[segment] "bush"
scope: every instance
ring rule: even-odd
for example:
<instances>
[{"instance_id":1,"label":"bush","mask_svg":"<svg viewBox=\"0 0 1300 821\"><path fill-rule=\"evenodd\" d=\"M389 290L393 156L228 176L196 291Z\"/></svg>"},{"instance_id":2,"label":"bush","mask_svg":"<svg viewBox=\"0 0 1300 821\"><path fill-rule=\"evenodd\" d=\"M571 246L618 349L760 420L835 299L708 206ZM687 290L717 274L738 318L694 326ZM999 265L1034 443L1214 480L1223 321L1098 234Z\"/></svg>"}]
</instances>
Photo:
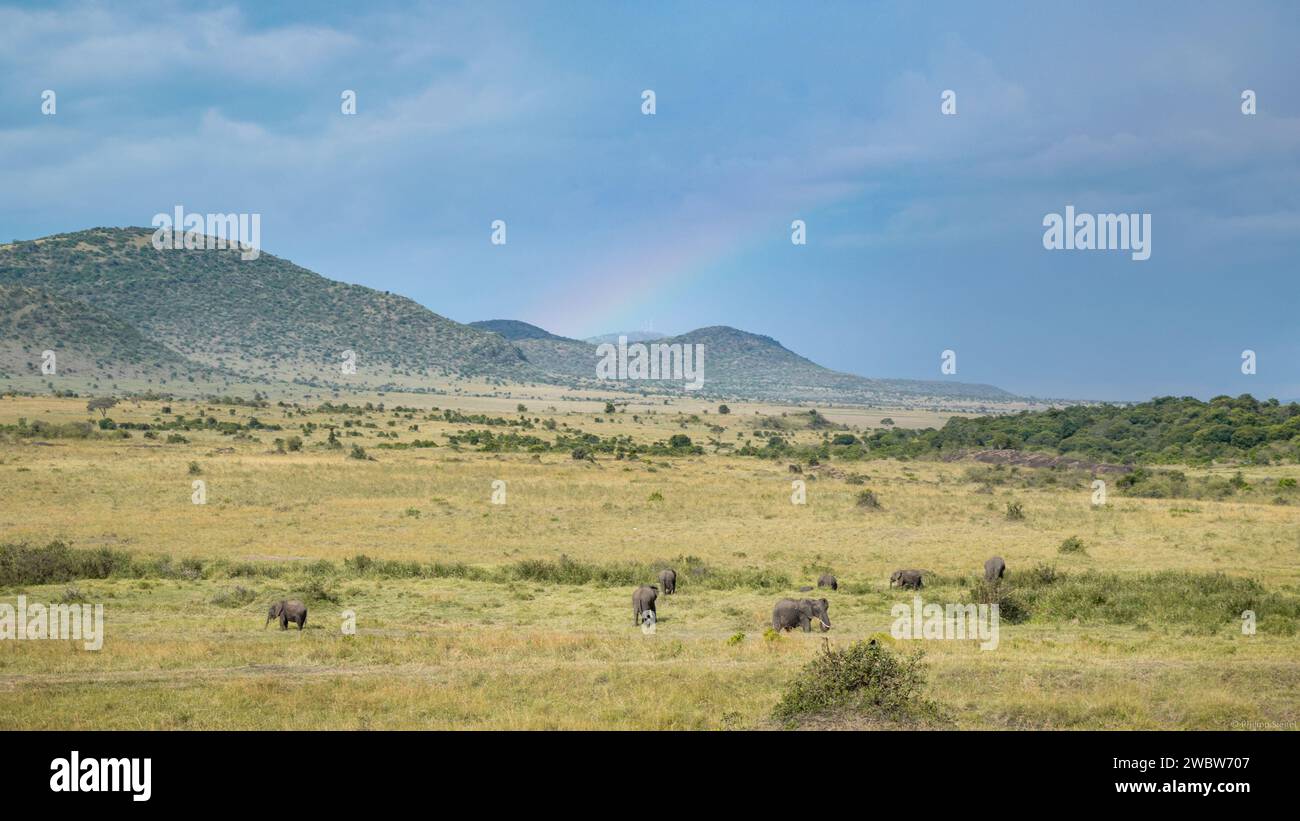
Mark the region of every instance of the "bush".
<instances>
[{"instance_id":1,"label":"bush","mask_svg":"<svg viewBox=\"0 0 1300 821\"><path fill-rule=\"evenodd\" d=\"M773 713L775 719L790 726L810 718L864 718L871 721L912 723L939 718L938 706L924 697L925 673L921 651L905 656L893 653L873 640L856 642L844 650L831 649L829 645L802 669L789 685Z\"/></svg>"},{"instance_id":2,"label":"bush","mask_svg":"<svg viewBox=\"0 0 1300 821\"><path fill-rule=\"evenodd\" d=\"M1005 516L1008 521L1019 521L1025 518L1022 504L1019 502L1008 502L1006 507Z\"/></svg>"},{"instance_id":3,"label":"bush","mask_svg":"<svg viewBox=\"0 0 1300 821\"><path fill-rule=\"evenodd\" d=\"M1025 622L1031 615L1023 599L1011 585L1005 582L977 579L970 588L970 603L978 605L998 605L999 620L1011 624Z\"/></svg>"},{"instance_id":4,"label":"bush","mask_svg":"<svg viewBox=\"0 0 1300 821\"><path fill-rule=\"evenodd\" d=\"M1073 554L1086 555L1085 544L1078 538L1073 536L1064 540L1058 548L1058 552L1064 554Z\"/></svg>"},{"instance_id":5,"label":"bush","mask_svg":"<svg viewBox=\"0 0 1300 821\"><path fill-rule=\"evenodd\" d=\"M229 590L223 591L214 596L211 603L220 607L235 608L243 606L254 600L256 595L253 591L239 585L237 585Z\"/></svg>"},{"instance_id":6,"label":"bush","mask_svg":"<svg viewBox=\"0 0 1300 821\"><path fill-rule=\"evenodd\" d=\"M863 490L857 494L856 501L857 507L869 509L879 509L881 506L878 498L874 491L870 490Z\"/></svg>"},{"instance_id":7,"label":"bush","mask_svg":"<svg viewBox=\"0 0 1300 821\"><path fill-rule=\"evenodd\" d=\"M0 544L0 586L34 585L67 582L79 579L103 579L115 574L120 575L132 573L132 561L130 555L103 548L92 550L77 550L60 541L54 541L43 547L33 547L23 543Z\"/></svg>"},{"instance_id":8,"label":"bush","mask_svg":"<svg viewBox=\"0 0 1300 821\"><path fill-rule=\"evenodd\" d=\"M345 569L357 574L364 574L375 564L374 560L364 554L358 554L351 558L345 558L344 563Z\"/></svg>"},{"instance_id":9,"label":"bush","mask_svg":"<svg viewBox=\"0 0 1300 821\"><path fill-rule=\"evenodd\" d=\"M307 601L336 603L340 601L337 595L321 577L314 577L307 581L301 589L301 597Z\"/></svg>"}]
</instances>

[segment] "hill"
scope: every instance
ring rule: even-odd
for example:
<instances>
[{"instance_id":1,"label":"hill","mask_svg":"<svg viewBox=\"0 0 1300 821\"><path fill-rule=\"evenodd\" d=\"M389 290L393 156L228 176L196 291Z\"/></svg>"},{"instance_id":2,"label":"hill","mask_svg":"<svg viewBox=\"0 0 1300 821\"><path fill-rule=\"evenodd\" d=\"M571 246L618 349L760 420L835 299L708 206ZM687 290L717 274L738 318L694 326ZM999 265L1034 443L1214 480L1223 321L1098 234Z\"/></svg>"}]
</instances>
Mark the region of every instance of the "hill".
<instances>
[{"instance_id":1,"label":"hill","mask_svg":"<svg viewBox=\"0 0 1300 821\"><path fill-rule=\"evenodd\" d=\"M49 335L76 341L91 357L68 365L104 376L165 372L174 381L221 373L222 378L268 383L287 382L330 388L427 388L431 378L460 377L659 394L682 392L681 380L610 381L597 379L598 345L557 335L529 323L503 318L461 325L399 295L334 281L268 253L245 261L238 250L155 250L149 228L98 228L0 246L0 286L42 289L43 297L25 291L13 300L55 300L63 305L50 319ZM797 401L985 408L1017 401L1017 397L992 386L956 382L870 379L826 369L791 351L772 338L720 325L655 340L659 344L704 346L703 396L783 402ZM0 369L11 375L30 374L32 339L33 310L23 314L29 327L9 326L0 353ZM356 372L343 369L351 351Z\"/></svg>"},{"instance_id":2,"label":"hill","mask_svg":"<svg viewBox=\"0 0 1300 821\"><path fill-rule=\"evenodd\" d=\"M774 400L785 395L807 401L906 403L935 398L1001 403L1016 401L1016 396L995 386L960 382L866 378L825 368L787 349L773 338L723 326L713 326L660 340L660 344L699 344L704 345L706 385L711 392Z\"/></svg>"},{"instance_id":3,"label":"hill","mask_svg":"<svg viewBox=\"0 0 1300 821\"><path fill-rule=\"evenodd\" d=\"M887 404L925 404L953 402L1000 404L1018 401L1016 396L990 385L942 381L872 379L827 369L791 351L771 337L724 326L711 326L676 336L659 338L653 342L662 345L703 345L704 357L704 383L698 395L754 399L777 402L800 401ZM596 345L574 340L545 338L535 335L515 342L531 362L550 371L577 379L592 379L599 358ZM681 382L645 381L619 383L630 389L652 391L681 391ZM617 344L616 338L605 344Z\"/></svg>"},{"instance_id":4,"label":"hill","mask_svg":"<svg viewBox=\"0 0 1300 821\"><path fill-rule=\"evenodd\" d=\"M495 333L513 342L523 340L537 339L572 342L577 341L556 335L530 323L514 320L497 319L482 321L470 322L467 326Z\"/></svg>"},{"instance_id":5,"label":"hill","mask_svg":"<svg viewBox=\"0 0 1300 821\"><path fill-rule=\"evenodd\" d=\"M58 375L108 380L125 379L176 379L193 376L211 379L220 375L215 370L198 365L163 345L147 339L131 325L86 303L56 296L44 289L0 284L0 376L34 376L42 374L43 351L54 352L54 366Z\"/></svg>"},{"instance_id":6,"label":"hill","mask_svg":"<svg viewBox=\"0 0 1300 821\"><path fill-rule=\"evenodd\" d=\"M531 380L543 375L501 336L451 321L404 297L331 280L265 252L257 260L241 260L237 250L155 250L150 242L152 231L141 228L99 228L0 247L0 284L42 287L57 297L93 304L101 311L135 328L146 339L175 351L199 365L227 370L249 379L329 384L378 385L415 382L423 377L455 375ZM356 353L356 374L344 375L340 366L345 350Z\"/></svg>"},{"instance_id":7,"label":"hill","mask_svg":"<svg viewBox=\"0 0 1300 821\"><path fill-rule=\"evenodd\" d=\"M629 343L657 341L666 338L666 334L650 331L630 331L626 332L618 332L589 337L583 341L597 345L605 343L617 344L620 337L624 337Z\"/></svg>"}]
</instances>

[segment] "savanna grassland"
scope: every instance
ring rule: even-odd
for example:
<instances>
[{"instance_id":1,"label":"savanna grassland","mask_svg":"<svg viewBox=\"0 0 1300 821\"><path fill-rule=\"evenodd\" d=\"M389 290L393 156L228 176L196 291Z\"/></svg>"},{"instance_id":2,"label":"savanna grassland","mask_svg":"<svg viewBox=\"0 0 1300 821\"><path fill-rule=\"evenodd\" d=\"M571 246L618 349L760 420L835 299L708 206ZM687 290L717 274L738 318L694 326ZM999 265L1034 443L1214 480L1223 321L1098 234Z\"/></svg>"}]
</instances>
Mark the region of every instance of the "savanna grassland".
<instances>
[{"instance_id":1,"label":"savanna grassland","mask_svg":"<svg viewBox=\"0 0 1300 821\"><path fill-rule=\"evenodd\" d=\"M0 402L0 542L40 551L52 542L114 556L111 573L40 583L13 577L0 590L0 600L103 602L107 635L98 653L69 641L0 641L0 728L745 728L774 726L770 714L793 676L822 648L874 637L899 650L924 649L930 696L944 712L934 725L964 728L1294 728L1300 716L1300 500L1287 480L1300 478L1296 464L1188 469L1188 477L1232 477L1244 490L1230 498L1133 498L1111 491L1104 507L1092 506L1091 476L1083 472L1000 468L963 461L871 459L815 465L735 455L720 447L778 426L789 441L816 441L828 432L800 427L800 410L734 403L725 417L701 404L645 402L607 412L597 400L370 396L371 409L321 410L319 398L258 406L184 400L123 402L100 416L80 398L7 397ZM886 584L893 568L927 570L926 602L965 602L986 557L1003 555L1019 619L1002 621L999 648L983 652L975 641L892 641L890 606L913 597ZM530 421L515 432L549 441L579 431L660 448L657 452L575 458L569 449L517 447L488 452L471 432L506 430L474 415ZM838 576L828 633L767 635L773 604L829 570ZM629 594L661 564L679 569L678 594L660 598L657 631L648 636L633 624ZM839 408L823 411L831 423L864 430L887 418L906 428L942 422L911 411ZM263 628L268 603L295 596L310 606L306 631ZM1243 609L1257 613L1256 634L1242 634ZM806 483L806 505L790 501L795 479ZM194 481L205 482L206 504L193 504ZM345 611L355 612L355 636L341 630ZM177 418L225 423L180 429ZM690 437L691 448L665 446L676 436ZM873 727L871 715L843 722ZM1083 551L1059 551L1073 537ZM880 507L859 503L869 489Z\"/></svg>"}]
</instances>

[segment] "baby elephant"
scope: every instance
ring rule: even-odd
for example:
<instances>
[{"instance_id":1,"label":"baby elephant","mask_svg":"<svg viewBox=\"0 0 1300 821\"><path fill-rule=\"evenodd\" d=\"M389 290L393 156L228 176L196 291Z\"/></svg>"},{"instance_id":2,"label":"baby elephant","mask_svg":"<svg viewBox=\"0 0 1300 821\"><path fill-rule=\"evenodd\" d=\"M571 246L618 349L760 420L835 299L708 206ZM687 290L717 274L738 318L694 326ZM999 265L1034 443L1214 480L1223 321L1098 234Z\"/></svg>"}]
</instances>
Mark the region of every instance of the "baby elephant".
<instances>
[{"instance_id":1,"label":"baby elephant","mask_svg":"<svg viewBox=\"0 0 1300 821\"><path fill-rule=\"evenodd\" d=\"M632 601L634 616L634 625L641 625L645 614L649 613L651 620L657 616L655 602L658 595L658 588L654 585L641 585L633 592Z\"/></svg>"},{"instance_id":2,"label":"baby elephant","mask_svg":"<svg viewBox=\"0 0 1300 821\"><path fill-rule=\"evenodd\" d=\"M773 629L778 631L791 630L798 627L805 632L810 632L813 620L818 620L822 632L828 631L832 626L827 612L829 605L827 599L796 599L780 599L775 605L772 617Z\"/></svg>"},{"instance_id":3,"label":"baby elephant","mask_svg":"<svg viewBox=\"0 0 1300 821\"><path fill-rule=\"evenodd\" d=\"M670 595L675 593L675 588L677 575L674 569L669 568L661 571L659 574L659 580L665 595Z\"/></svg>"},{"instance_id":4,"label":"baby elephant","mask_svg":"<svg viewBox=\"0 0 1300 821\"><path fill-rule=\"evenodd\" d=\"M896 570L890 577L889 586L909 587L913 589L919 589L923 587L922 572L918 570Z\"/></svg>"},{"instance_id":5,"label":"baby elephant","mask_svg":"<svg viewBox=\"0 0 1300 821\"><path fill-rule=\"evenodd\" d=\"M817 586L820 587L828 587L833 590L838 590L838 583L836 577L831 574L824 574L819 578Z\"/></svg>"},{"instance_id":6,"label":"baby elephant","mask_svg":"<svg viewBox=\"0 0 1300 821\"><path fill-rule=\"evenodd\" d=\"M298 600L283 600L270 606L264 627L274 619L279 619L282 630L286 630L290 622L296 623L300 631L304 628L307 617L307 607Z\"/></svg>"},{"instance_id":7,"label":"baby elephant","mask_svg":"<svg viewBox=\"0 0 1300 821\"><path fill-rule=\"evenodd\" d=\"M1006 567L1005 562L1001 556L994 556L986 561L984 565L984 576L987 581L993 581L1003 578Z\"/></svg>"}]
</instances>

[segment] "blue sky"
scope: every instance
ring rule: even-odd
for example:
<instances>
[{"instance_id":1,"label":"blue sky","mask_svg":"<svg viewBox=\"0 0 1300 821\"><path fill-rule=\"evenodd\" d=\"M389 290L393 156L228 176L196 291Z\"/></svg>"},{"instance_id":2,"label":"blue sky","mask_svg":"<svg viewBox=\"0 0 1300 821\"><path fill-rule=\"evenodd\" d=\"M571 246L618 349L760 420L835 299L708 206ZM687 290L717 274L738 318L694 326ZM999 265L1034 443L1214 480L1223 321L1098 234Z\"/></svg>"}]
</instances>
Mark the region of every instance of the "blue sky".
<instances>
[{"instance_id":1,"label":"blue sky","mask_svg":"<svg viewBox=\"0 0 1300 821\"><path fill-rule=\"evenodd\" d=\"M767 334L821 364L869 376L939 378L940 351L956 350L959 378L1038 396L1139 399L1162 394L1300 396L1300 3L555 3L173 3L0 5L0 239L28 238L100 225L142 225L179 203L189 211L260 212L263 248L333 278L402 293L457 321L517 317L570 337L647 327L671 333L719 323ZM1072 203L1079 211L1151 213L1152 258L1138 263L1121 251L1044 251L1042 218ZM357 91L358 115L340 114L341 90ZM791 220L807 221L808 245L790 244ZM492 220L507 220L507 245L489 243ZM58 114L41 115L42 90L57 91ZM1258 114L1241 114L1242 89L1257 92ZM940 114L943 90L957 92L957 116ZM1257 374L1240 373L1242 350L1257 351ZM641 115L642 90L657 92L657 114Z\"/></svg>"}]
</instances>

